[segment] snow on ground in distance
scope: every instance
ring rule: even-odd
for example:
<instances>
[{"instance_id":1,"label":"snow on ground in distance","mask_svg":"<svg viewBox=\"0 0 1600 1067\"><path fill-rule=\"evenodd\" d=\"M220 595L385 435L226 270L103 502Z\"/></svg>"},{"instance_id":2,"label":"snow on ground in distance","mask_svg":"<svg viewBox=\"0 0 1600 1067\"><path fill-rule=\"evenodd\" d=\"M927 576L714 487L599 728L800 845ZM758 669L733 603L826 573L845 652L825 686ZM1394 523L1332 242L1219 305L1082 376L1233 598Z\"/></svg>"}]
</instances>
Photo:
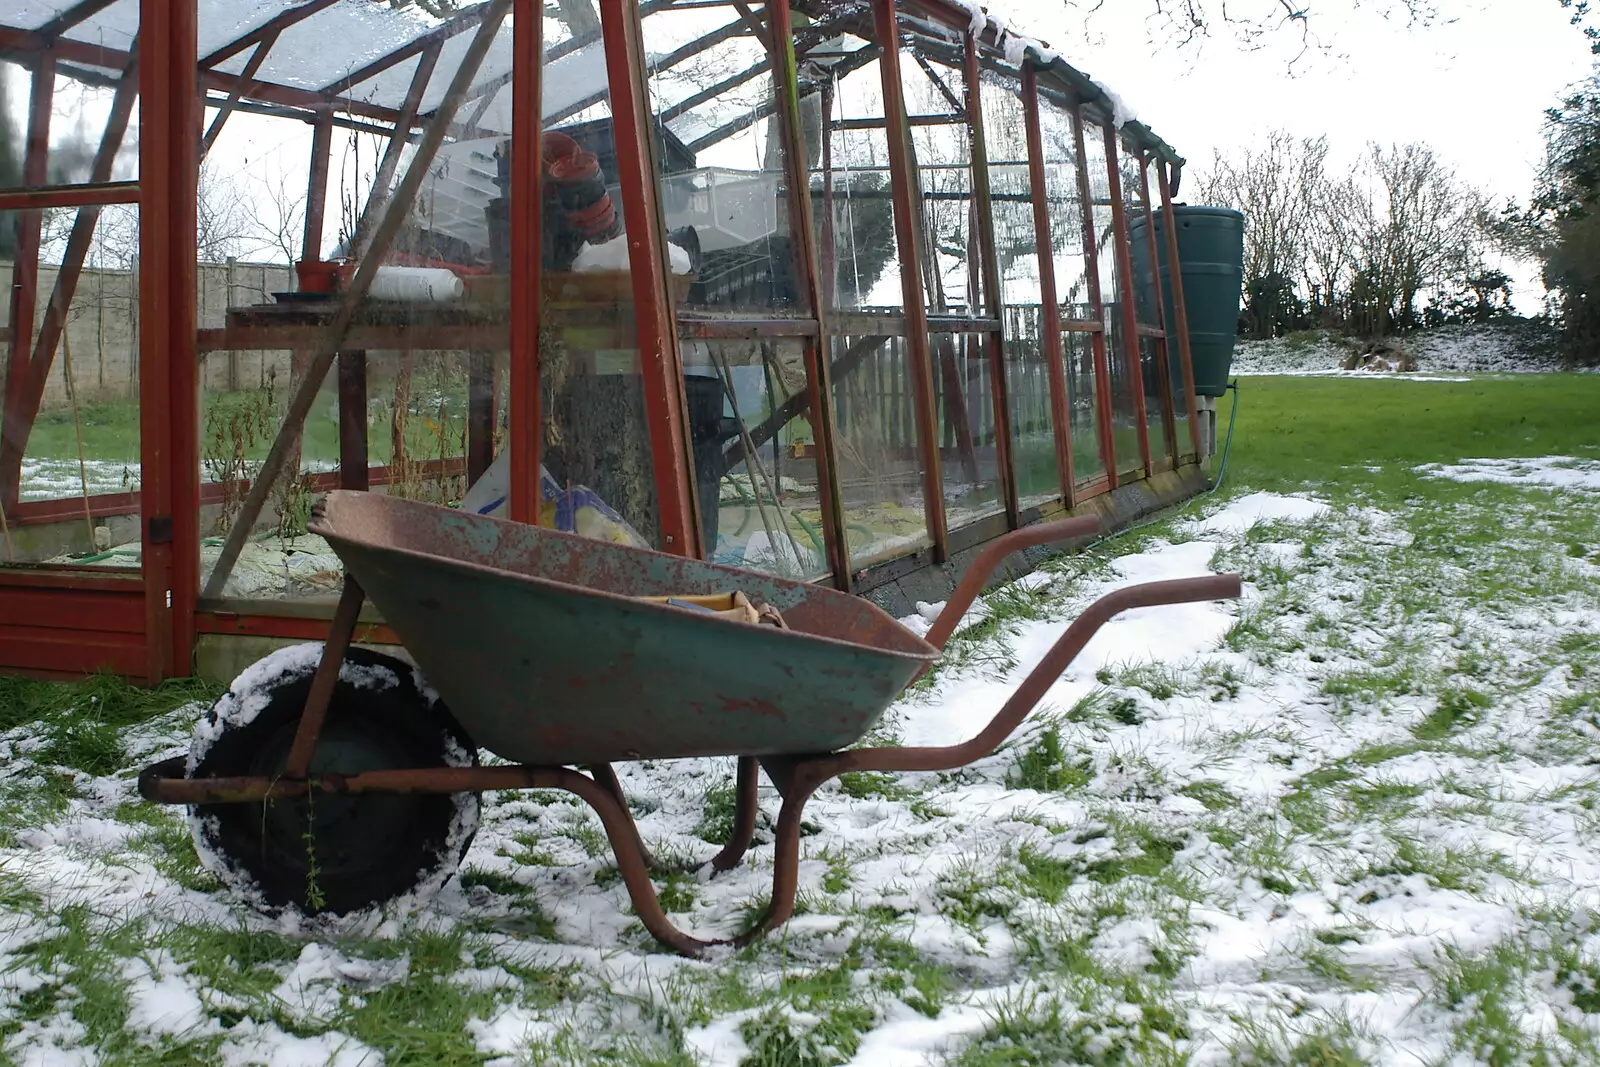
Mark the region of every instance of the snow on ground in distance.
<instances>
[{"instance_id":1,"label":"snow on ground in distance","mask_svg":"<svg viewBox=\"0 0 1600 1067\"><path fill-rule=\"evenodd\" d=\"M1434 477L1463 482L1490 482L1514 485L1534 485L1566 490L1600 492L1600 461L1561 456L1527 459L1466 459L1457 464L1430 464L1417 467L1418 471Z\"/></svg>"},{"instance_id":2,"label":"snow on ground in distance","mask_svg":"<svg viewBox=\"0 0 1600 1067\"><path fill-rule=\"evenodd\" d=\"M693 962L661 951L633 916L596 818L561 793L486 794L483 826L457 878L421 913L360 938L325 941L237 906L194 861L180 817L138 802L133 773L147 761L183 752L198 707L121 732L121 770L92 774L63 764L74 735L24 725L0 735L0 1019L3 1055L36 1063L119 1063L131 1049L180 1063L377 1065L387 1062L618 1063L983 1064L1029 1062L1457 1064L1516 1061L1541 1042L1554 1062L1593 1062L1600 1043L1600 779L1591 757L1600 722L1600 500L1523 484L1439 485L1440 499L1369 505L1254 492L1095 555L1067 557L983 599L932 680L897 701L873 735L874 743L952 743L978 731L1091 599L1127 583L1238 569L1246 579L1243 601L1130 611L1103 629L1002 751L952 774L860 775L821 789L807 811L797 917L752 947ZM675 760L618 768L644 838L663 860L704 864L727 829L732 760ZM770 886L776 795L764 785L758 843L740 869L712 878L704 867L656 880L675 922L705 937L737 932Z\"/></svg>"},{"instance_id":3,"label":"snow on ground in distance","mask_svg":"<svg viewBox=\"0 0 1600 1067\"><path fill-rule=\"evenodd\" d=\"M1342 374L1391 380L1434 381L1460 380L1450 375L1465 373L1509 373L1542 372L1557 369L1553 354L1540 350L1540 346L1528 328L1500 326L1463 327L1451 326L1425 331L1398 339L1398 343L1410 351L1417 360L1418 372L1401 374L1341 371L1345 361L1362 346L1356 341L1325 333L1302 333L1265 341L1240 340L1236 346L1231 373L1243 375L1327 375Z\"/></svg>"}]
</instances>

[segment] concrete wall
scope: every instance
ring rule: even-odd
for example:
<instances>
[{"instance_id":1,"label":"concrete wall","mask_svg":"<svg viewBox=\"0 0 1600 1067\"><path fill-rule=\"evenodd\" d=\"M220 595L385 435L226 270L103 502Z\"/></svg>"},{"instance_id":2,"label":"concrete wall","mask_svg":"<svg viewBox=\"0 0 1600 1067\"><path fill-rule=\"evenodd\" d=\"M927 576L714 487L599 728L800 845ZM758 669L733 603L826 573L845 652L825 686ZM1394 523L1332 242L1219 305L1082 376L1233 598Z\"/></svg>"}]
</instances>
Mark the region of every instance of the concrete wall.
<instances>
[{"instance_id":1,"label":"concrete wall","mask_svg":"<svg viewBox=\"0 0 1600 1067\"><path fill-rule=\"evenodd\" d=\"M138 303L136 270L84 269L69 310L67 337L80 403L112 402L138 395ZM294 289L293 270L286 265L233 262L199 265L197 318L200 328L223 327L227 307L270 302L272 293ZM276 367L281 385L287 382L288 352L215 353L203 359L203 385L209 390L261 387L269 371ZM44 410L66 406L68 399L63 346L58 346L42 403ZM60 269L42 264L37 299L36 324L48 306ZM0 293L10 294L14 267L10 262L0 262ZM0 325L9 325L10 299L0 299ZM0 366L6 361L9 345L0 345Z\"/></svg>"}]
</instances>

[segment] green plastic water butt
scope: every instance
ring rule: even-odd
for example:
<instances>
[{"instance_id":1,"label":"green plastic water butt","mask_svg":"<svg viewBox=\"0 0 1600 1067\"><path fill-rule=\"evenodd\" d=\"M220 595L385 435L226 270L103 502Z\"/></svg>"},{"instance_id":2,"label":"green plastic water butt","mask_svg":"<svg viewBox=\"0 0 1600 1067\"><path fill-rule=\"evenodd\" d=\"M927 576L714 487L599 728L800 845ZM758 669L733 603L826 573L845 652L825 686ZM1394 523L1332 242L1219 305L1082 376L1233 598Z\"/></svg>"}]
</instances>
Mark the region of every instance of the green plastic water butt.
<instances>
[{"instance_id":1,"label":"green plastic water butt","mask_svg":"<svg viewBox=\"0 0 1600 1067\"><path fill-rule=\"evenodd\" d=\"M1196 391L1197 395L1222 397L1230 370L1241 305L1244 214L1229 208L1179 205L1174 208ZM1145 216L1133 218L1130 228L1136 282L1148 297L1151 281ZM1164 217L1156 215L1155 222L1166 322L1174 323ZM1181 381L1174 362L1174 382ZM1173 359L1178 359L1176 346L1171 347Z\"/></svg>"}]
</instances>

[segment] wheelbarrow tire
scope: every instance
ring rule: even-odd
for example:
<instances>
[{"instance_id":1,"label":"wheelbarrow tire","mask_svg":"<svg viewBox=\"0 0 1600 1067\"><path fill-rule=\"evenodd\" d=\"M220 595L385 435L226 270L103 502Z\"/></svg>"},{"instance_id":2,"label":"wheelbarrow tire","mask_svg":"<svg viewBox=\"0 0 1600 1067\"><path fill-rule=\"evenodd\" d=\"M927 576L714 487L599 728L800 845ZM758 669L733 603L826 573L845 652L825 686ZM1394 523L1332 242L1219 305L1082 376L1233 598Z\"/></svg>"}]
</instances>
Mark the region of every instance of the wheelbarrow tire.
<instances>
[{"instance_id":1,"label":"wheelbarrow tire","mask_svg":"<svg viewBox=\"0 0 1600 1067\"><path fill-rule=\"evenodd\" d=\"M232 889L263 911L345 915L403 899L406 907L422 905L454 874L478 827L479 794L369 794L342 796L320 793L306 798L280 799L264 803L191 806L190 826L200 859ZM354 646L346 654L311 765L312 773L352 774L372 770L477 766L477 749L445 707L405 661ZM320 643L278 650L245 671L198 723L185 774L189 778L278 775L282 772L320 657Z\"/></svg>"}]
</instances>

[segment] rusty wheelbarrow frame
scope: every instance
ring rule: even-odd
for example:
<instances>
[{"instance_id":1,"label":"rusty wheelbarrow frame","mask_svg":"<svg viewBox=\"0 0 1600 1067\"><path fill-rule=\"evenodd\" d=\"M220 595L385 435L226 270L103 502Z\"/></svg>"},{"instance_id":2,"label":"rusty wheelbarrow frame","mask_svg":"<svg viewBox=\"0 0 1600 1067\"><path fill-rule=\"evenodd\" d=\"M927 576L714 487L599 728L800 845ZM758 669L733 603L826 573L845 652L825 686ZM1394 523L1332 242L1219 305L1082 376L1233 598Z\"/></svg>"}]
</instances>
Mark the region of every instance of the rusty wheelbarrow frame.
<instances>
[{"instance_id":1,"label":"rusty wheelbarrow frame","mask_svg":"<svg viewBox=\"0 0 1600 1067\"><path fill-rule=\"evenodd\" d=\"M692 957L715 945L743 946L791 917L797 895L800 829L805 805L820 786L846 772L930 772L956 769L991 755L1015 730L1095 634L1115 616L1128 610L1238 597L1240 576L1229 574L1145 583L1121 588L1099 598L1077 617L984 728L962 744L939 747L875 747L806 754L737 757L735 822L728 843L709 861L716 872L736 867L752 842L758 815L758 771L764 771L783 800L775 830L775 866L769 907L757 922L734 938L705 940L682 931L667 918L650 875L663 872L641 838L616 775L609 762L586 765L587 774L568 766L508 765L471 767L376 770L349 775L308 773L342 664L366 596L354 577L348 576L282 773L278 777L185 778L184 756L147 767L138 778L139 792L148 800L168 804L254 803L317 792L340 795L425 793L442 794L508 789L554 789L573 793L600 817L637 916L658 941ZM1098 518L1084 516L1015 530L989 543L969 567L925 637L940 650L1005 557L1027 548L1092 536L1101 530Z\"/></svg>"}]
</instances>

